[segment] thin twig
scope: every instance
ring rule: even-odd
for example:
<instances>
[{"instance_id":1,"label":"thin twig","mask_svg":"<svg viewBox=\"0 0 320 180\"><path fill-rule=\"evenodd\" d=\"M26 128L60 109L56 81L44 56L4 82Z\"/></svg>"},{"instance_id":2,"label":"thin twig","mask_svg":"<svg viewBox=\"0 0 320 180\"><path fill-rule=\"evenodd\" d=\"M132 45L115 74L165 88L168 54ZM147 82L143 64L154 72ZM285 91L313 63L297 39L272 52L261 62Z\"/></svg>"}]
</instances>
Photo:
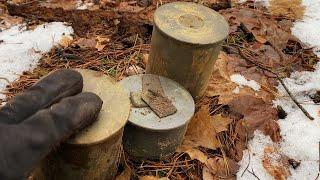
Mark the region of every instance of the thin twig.
<instances>
[{"instance_id":1,"label":"thin twig","mask_svg":"<svg viewBox=\"0 0 320 180\"><path fill-rule=\"evenodd\" d=\"M265 67L259 63L256 62L252 60L243 54L243 53L239 47L239 52L242 57L246 60L252 63L258 67L263 70L265 70L275 75L278 80L279 80L281 84L284 88L292 100L299 108L310 120L314 120L314 118L303 108L292 94L285 84L281 77L278 74L271 70Z\"/></svg>"},{"instance_id":2,"label":"thin twig","mask_svg":"<svg viewBox=\"0 0 320 180\"><path fill-rule=\"evenodd\" d=\"M259 180L261 179L255 174L253 168L252 171L247 170L247 171Z\"/></svg>"},{"instance_id":3,"label":"thin twig","mask_svg":"<svg viewBox=\"0 0 320 180\"><path fill-rule=\"evenodd\" d=\"M249 150L248 149L249 158L248 162L249 161L244 171L242 172L241 176L242 178L244 174L248 169L250 165L251 159L251 154Z\"/></svg>"}]
</instances>

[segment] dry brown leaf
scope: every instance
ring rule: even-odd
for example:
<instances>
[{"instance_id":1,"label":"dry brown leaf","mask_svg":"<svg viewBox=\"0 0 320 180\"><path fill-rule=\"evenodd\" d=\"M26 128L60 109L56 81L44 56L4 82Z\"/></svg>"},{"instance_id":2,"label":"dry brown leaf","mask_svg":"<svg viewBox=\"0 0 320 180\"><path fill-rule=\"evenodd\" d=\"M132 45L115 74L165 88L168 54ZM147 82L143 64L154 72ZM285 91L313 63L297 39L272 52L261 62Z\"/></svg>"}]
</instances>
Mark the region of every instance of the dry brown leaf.
<instances>
[{"instance_id":1,"label":"dry brown leaf","mask_svg":"<svg viewBox=\"0 0 320 180\"><path fill-rule=\"evenodd\" d=\"M257 41L262 43L266 43L265 39L276 47L281 50L285 48L289 40L295 40L296 38L291 34L290 30L287 26L284 30L279 26L279 22L274 19L269 17L258 11L250 8L241 8L239 9L235 8L231 8L226 10L221 11L222 15L227 19L230 25L230 29L231 33L235 33L237 31L241 23L247 34L248 33L252 33L255 37ZM290 3L291 1L286 0ZM273 1L278 2L278 0Z\"/></svg>"},{"instance_id":2,"label":"dry brown leaf","mask_svg":"<svg viewBox=\"0 0 320 180\"><path fill-rule=\"evenodd\" d=\"M235 93L235 89L239 86L230 80L230 76L237 73L242 75L246 77L247 79L254 80L259 83L263 87L270 87L274 80L269 79L256 68L250 68L245 60L235 57L229 56L224 53L220 53L219 57L216 62L214 67L214 71L210 80L206 93L206 95L210 97L215 96L219 96L219 104L227 104L234 99L240 96L247 95L257 96L257 97L261 98L266 102L270 102L273 100L274 94L270 93L273 89L271 86L271 90L262 88L257 92L248 87L244 87L239 89L239 93Z\"/></svg>"},{"instance_id":3,"label":"dry brown leaf","mask_svg":"<svg viewBox=\"0 0 320 180\"><path fill-rule=\"evenodd\" d=\"M213 116L213 121L214 127L216 131L216 133L222 132L225 131L229 130L228 129L228 125L233 121L230 118L226 117L222 117L222 115L220 114Z\"/></svg>"},{"instance_id":4,"label":"dry brown leaf","mask_svg":"<svg viewBox=\"0 0 320 180\"><path fill-rule=\"evenodd\" d=\"M202 179L205 180L214 180L214 174L213 176L207 167L203 167L202 172Z\"/></svg>"},{"instance_id":5,"label":"dry brown leaf","mask_svg":"<svg viewBox=\"0 0 320 180\"><path fill-rule=\"evenodd\" d=\"M65 48L69 46L72 42L73 41L72 37L63 35L59 43L61 46Z\"/></svg>"},{"instance_id":6,"label":"dry brown leaf","mask_svg":"<svg viewBox=\"0 0 320 180\"><path fill-rule=\"evenodd\" d=\"M292 18L296 20L298 19L302 19L304 14L305 8L302 3L302 0L270 0L268 8L272 15L279 16L283 16L288 18Z\"/></svg>"},{"instance_id":7,"label":"dry brown leaf","mask_svg":"<svg viewBox=\"0 0 320 180\"><path fill-rule=\"evenodd\" d=\"M237 162L231 159L227 158L225 159L221 157L215 157L207 160L206 164L206 168L207 166L209 172L217 179L226 179L231 178L235 176L239 168L239 166Z\"/></svg>"},{"instance_id":8,"label":"dry brown leaf","mask_svg":"<svg viewBox=\"0 0 320 180\"><path fill-rule=\"evenodd\" d=\"M264 148L264 156L262 161L263 165L263 166L267 171L269 174L275 178L275 180L286 180L291 174L289 168L289 164L288 160L289 158L281 154L281 153L277 147L269 146Z\"/></svg>"},{"instance_id":9,"label":"dry brown leaf","mask_svg":"<svg viewBox=\"0 0 320 180\"><path fill-rule=\"evenodd\" d=\"M110 43L110 39L109 37L97 36L96 39L97 41L95 47L98 51L102 51L106 46L109 41Z\"/></svg>"},{"instance_id":10,"label":"dry brown leaf","mask_svg":"<svg viewBox=\"0 0 320 180\"><path fill-rule=\"evenodd\" d=\"M132 173L132 171L130 167L126 166L126 167L122 173L115 178L115 180L130 180Z\"/></svg>"},{"instance_id":11,"label":"dry brown leaf","mask_svg":"<svg viewBox=\"0 0 320 180\"><path fill-rule=\"evenodd\" d=\"M195 147L195 148L200 146L205 147L211 149L215 149L221 146L221 145L216 136L217 135L215 130L213 121L211 116L210 115L209 108L206 104L206 106L202 106L198 112L196 113L194 117L189 124L187 130L181 149L187 150L188 149Z\"/></svg>"},{"instance_id":12,"label":"dry brown leaf","mask_svg":"<svg viewBox=\"0 0 320 180\"><path fill-rule=\"evenodd\" d=\"M236 132L241 139L246 139L248 135L251 138L255 130L259 129L265 134L270 136L272 140L278 142L280 139L280 130L279 126L276 122L278 119L278 114L276 109L270 104L265 103L263 100L249 95L245 95L237 98L230 102L229 105L230 109L243 115L244 115L244 121L238 121L236 128Z\"/></svg>"},{"instance_id":13,"label":"dry brown leaf","mask_svg":"<svg viewBox=\"0 0 320 180\"><path fill-rule=\"evenodd\" d=\"M76 44L81 48L85 49L83 48L95 48L96 44L96 40L93 38L88 39L86 38L79 38L78 40L73 43Z\"/></svg>"},{"instance_id":14,"label":"dry brown leaf","mask_svg":"<svg viewBox=\"0 0 320 180\"><path fill-rule=\"evenodd\" d=\"M196 160L200 161L200 162L205 164L207 162L208 158L206 154L205 154L201 151L197 149L193 148L186 150L185 152L189 155L192 160L196 159Z\"/></svg>"}]
</instances>

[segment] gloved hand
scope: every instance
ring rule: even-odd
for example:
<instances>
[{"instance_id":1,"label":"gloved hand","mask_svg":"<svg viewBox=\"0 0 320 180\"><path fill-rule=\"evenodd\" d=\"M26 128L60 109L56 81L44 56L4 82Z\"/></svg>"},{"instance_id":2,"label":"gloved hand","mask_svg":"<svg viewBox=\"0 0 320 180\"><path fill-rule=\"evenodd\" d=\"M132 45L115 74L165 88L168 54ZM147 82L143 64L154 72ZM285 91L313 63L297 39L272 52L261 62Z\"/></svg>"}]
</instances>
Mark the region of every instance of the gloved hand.
<instances>
[{"instance_id":1,"label":"gloved hand","mask_svg":"<svg viewBox=\"0 0 320 180\"><path fill-rule=\"evenodd\" d=\"M96 95L92 93L81 93L83 85L83 80L81 75L77 71L63 69L52 73L27 90L23 93L17 96L0 109L0 180L13 179L25 179L36 165L55 147L61 142L77 131L81 129L95 121L103 103L101 99Z\"/></svg>"}]
</instances>

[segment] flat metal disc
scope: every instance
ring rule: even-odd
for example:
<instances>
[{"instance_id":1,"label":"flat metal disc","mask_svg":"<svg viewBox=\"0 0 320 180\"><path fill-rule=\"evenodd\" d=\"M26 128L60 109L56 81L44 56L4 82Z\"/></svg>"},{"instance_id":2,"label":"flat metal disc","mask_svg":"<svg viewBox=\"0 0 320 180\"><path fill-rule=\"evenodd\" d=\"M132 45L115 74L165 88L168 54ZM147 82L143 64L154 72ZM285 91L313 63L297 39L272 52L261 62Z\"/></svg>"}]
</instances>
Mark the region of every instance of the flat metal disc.
<instances>
[{"instance_id":1,"label":"flat metal disc","mask_svg":"<svg viewBox=\"0 0 320 180\"><path fill-rule=\"evenodd\" d=\"M179 41L186 43L202 45L206 45L216 43L225 39L229 33L229 26L225 19L217 12L209 8L195 3L187 2L173 2L161 6L155 11L154 16L154 21L155 25L161 32L170 37Z\"/></svg>"},{"instance_id":2,"label":"flat metal disc","mask_svg":"<svg viewBox=\"0 0 320 180\"><path fill-rule=\"evenodd\" d=\"M195 109L194 101L190 93L186 90L180 85L174 81L167 78L160 76L158 76L165 95L172 101L173 105L177 108L177 112L174 114L163 118L159 118L149 107L139 108L132 107L129 118L129 122L137 126L148 129L153 130L165 130L174 129L182 126L189 122L189 120L193 117ZM128 77L119 82L122 87L126 90L128 96L132 92L142 92L142 76L155 76L157 75L145 74L143 75L136 75Z\"/></svg>"},{"instance_id":3,"label":"flat metal disc","mask_svg":"<svg viewBox=\"0 0 320 180\"><path fill-rule=\"evenodd\" d=\"M83 92L92 92L98 95L103 101L103 105L98 117L98 120L88 127L82 131L75 135L75 137L69 140L67 143L72 144L93 144L98 143L105 140L122 129L127 122L130 110L130 102L129 97L125 90L115 81L106 75L105 75L100 72L90 70L82 69L75 69L82 74L84 83Z\"/></svg>"}]
</instances>

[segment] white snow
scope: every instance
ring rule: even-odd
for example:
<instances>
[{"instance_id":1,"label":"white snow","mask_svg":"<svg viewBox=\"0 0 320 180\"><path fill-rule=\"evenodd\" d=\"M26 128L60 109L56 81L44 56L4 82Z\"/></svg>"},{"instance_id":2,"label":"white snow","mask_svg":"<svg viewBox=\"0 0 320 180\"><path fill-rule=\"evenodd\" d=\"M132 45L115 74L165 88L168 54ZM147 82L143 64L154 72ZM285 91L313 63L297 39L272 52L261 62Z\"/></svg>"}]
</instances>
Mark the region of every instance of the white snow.
<instances>
[{"instance_id":1,"label":"white snow","mask_svg":"<svg viewBox=\"0 0 320 180\"><path fill-rule=\"evenodd\" d=\"M278 93L287 97L278 98L274 101L274 105L281 105L284 110L288 113L287 117L278 121L281 131L282 140L280 143L280 151L289 157L301 161L301 165L296 169L290 169L291 173L290 179L296 180L305 179L314 179L317 177L319 166L319 153L320 131L320 106L313 103L309 96L317 90L320 90L320 63L317 63L315 72L296 72L291 75L290 78L285 78L284 81L287 86L306 110L316 119L312 121L309 120L293 102L288 96L284 89L280 84L278 87ZM303 42L314 48L315 53L320 57L320 1L316 0L303 0L303 3L306 7L306 11L302 20L295 23L292 29L292 33ZM264 148L262 148L266 142L271 142L270 138L264 136L259 133L256 133L253 139L248 142L251 148L251 153L257 154L257 156L251 156L251 163L254 168L255 173L259 176L260 179L273 179L262 166L262 157ZM254 176L246 174L242 177L240 177L243 169L247 166L248 158L248 150L246 150L243 158L239 164L241 165L240 170L237 175L238 179L249 180L257 179Z\"/></svg>"},{"instance_id":2,"label":"white snow","mask_svg":"<svg viewBox=\"0 0 320 180\"><path fill-rule=\"evenodd\" d=\"M316 53L319 57L320 55L320 1L318 0L303 0L302 4L306 7L305 13L303 19L295 23L291 30L292 30L292 34L311 47L315 47L314 49L315 55Z\"/></svg>"},{"instance_id":3,"label":"white snow","mask_svg":"<svg viewBox=\"0 0 320 180\"><path fill-rule=\"evenodd\" d=\"M288 115L285 119L281 119L278 121L281 131L282 140L280 144L283 153L291 158L302 161L302 163L297 170L291 170L292 174L291 179L315 179L318 172L319 149L320 135L320 118L318 114L320 110L319 105L315 105L308 95L320 89L320 62L316 67L316 71L312 72L307 72L295 73L289 78L284 79L285 83L296 96L295 97L301 101L305 102L303 106L315 120L309 120L301 111L297 106L293 104L292 100L287 98L277 99L274 102L275 105L281 105ZM279 86L277 91L285 96L286 93L283 87Z\"/></svg>"},{"instance_id":4,"label":"white snow","mask_svg":"<svg viewBox=\"0 0 320 180\"><path fill-rule=\"evenodd\" d=\"M245 86L247 86L251 88L256 91L259 91L261 87L260 86L257 82L253 80L249 80L247 79L243 76L239 74L232 74L230 77L231 81L239 85L240 89L241 88ZM234 93L238 92L235 88Z\"/></svg>"},{"instance_id":5,"label":"white snow","mask_svg":"<svg viewBox=\"0 0 320 180\"><path fill-rule=\"evenodd\" d=\"M2 40L2 43L0 43L0 77L5 78L11 82L15 81L23 71L27 71L31 70L35 68L39 60L42 56L42 54L47 52L55 45L60 41L63 35L68 36L73 33L73 29L61 22L55 22L51 23L46 23L38 26L33 30L26 31L25 28L20 29L19 26L14 26L4 31L0 32L0 40ZM8 82L0 78L0 92L4 90ZM6 96L0 93L0 99L4 99Z\"/></svg>"},{"instance_id":6,"label":"white snow","mask_svg":"<svg viewBox=\"0 0 320 180\"><path fill-rule=\"evenodd\" d=\"M247 171L245 171L246 167L248 166L249 160L249 155L250 157L250 162L249 166L246 170L252 171L262 180L273 180L272 176L267 173L266 172L263 166L261 161L262 161L264 154L264 148L267 146L272 146L273 142L269 136L265 136L261 131L257 130L254 133L254 138L248 142L248 149L244 151L243 159L239 162L240 168L237 174L237 179L250 180L256 180L256 177L255 177Z\"/></svg>"}]
</instances>

